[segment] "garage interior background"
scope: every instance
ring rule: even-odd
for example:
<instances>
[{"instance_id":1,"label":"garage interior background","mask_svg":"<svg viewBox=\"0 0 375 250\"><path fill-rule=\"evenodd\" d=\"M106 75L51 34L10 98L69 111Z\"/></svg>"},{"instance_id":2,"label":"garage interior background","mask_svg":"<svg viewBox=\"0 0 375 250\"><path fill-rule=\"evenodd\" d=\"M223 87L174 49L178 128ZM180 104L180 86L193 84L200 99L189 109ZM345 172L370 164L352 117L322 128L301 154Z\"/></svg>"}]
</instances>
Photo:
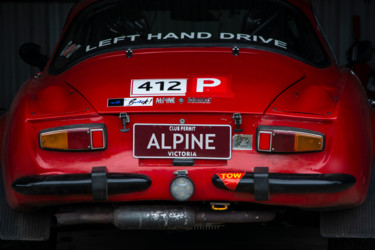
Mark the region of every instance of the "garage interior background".
<instances>
[{"instance_id":1,"label":"garage interior background","mask_svg":"<svg viewBox=\"0 0 375 250\"><path fill-rule=\"evenodd\" d=\"M27 42L33 42L41 45L43 53L51 55L56 45L68 14L72 6L76 1L18 1L0 2L0 109L8 109L17 91L24 81L38 71L38 69L30 66L21 60L18 54L18 50L21 45ZM345 65L347 62L345 56L346 51L354 41L352 23L353 15L359 15L361 24L360 29L361 35L359 40L371 40L375 45L375 0L312 0L314 6L321 24L337 58L339 65ZM375 69L375 57L370 63L374 71Z\"/></svg>"}]
</instances>

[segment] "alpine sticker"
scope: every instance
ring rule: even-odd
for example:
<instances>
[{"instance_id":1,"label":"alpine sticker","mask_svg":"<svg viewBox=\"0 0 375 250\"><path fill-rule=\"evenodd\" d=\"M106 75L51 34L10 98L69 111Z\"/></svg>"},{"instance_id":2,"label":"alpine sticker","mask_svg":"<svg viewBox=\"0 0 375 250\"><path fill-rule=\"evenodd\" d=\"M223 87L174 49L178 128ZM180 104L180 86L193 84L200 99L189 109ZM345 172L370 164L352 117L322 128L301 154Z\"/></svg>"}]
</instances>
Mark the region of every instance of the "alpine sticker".
<instances>
[{"instance_id":1,"label":"alpine sticker","mask_svg":"<svg viewBox=\"0 0 375 250\"><path fill-rule=\"evenodd\" d=\"M225 186L230 190L234 191L237 187L240 181L243 177L245 174L245 172L232 172L228 173L218 173L217 175L222 181Z\"/></svg>"},{"instance_id":2,"label":"alpine sticker","mask_svg":"<svg viewBox=\"0 0 375 250\"><path fill-rule=\"evenodd\" d=\"M107 107L120 107L127 106L125 107L134 106L138 107L143 106L153 106L153 98L120 98L116 99L108 99Z\"/></svg>"},{"instance_id":3,"label":"alpine sticker","mask_svg":"<svg viewBox=\"0 0 375 250\"><path fill-rule=\"evenodd\" d=\"M175 97L164 97L162 98L156 98L156 99L155 103L158 104L173 104L177 103L175 101Z\"/></svg>"}]
</instances>

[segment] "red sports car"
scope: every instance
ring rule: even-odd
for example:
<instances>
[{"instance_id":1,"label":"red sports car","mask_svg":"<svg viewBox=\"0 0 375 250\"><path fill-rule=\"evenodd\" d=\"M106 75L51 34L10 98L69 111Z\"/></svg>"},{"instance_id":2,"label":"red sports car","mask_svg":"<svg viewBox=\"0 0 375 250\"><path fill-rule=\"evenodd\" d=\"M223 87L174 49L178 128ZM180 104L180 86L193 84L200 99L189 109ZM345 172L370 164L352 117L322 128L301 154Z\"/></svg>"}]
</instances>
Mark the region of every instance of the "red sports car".
<instances>
[{"instance_id":1,"label":"red sports car","mask_svg":"<svg viewBox=\"0 0 375 250\"><path fill-rule=\"evenodd\" d=\"M224 0L210 1L206 0L100 1L88 0L78 4L72 9L55 53L45 66L39 53L29 53L43 70L25 83L14 100L10 109L1 119L3 181L10 218L23 215L26 225L38 224L40 229L29 232L17 232L18 238L40 239L49 226L49 217L56 216L58 226L85 223L113 223L121 229L190 229L196 226L208 226L229 223L272 221L280 207L293 207L317 210L327 209L334 210L359 206L365 201L369 189L374 153L373 110L359 80L350 70L337 66L308 1L304 0ZM15 211L40 209L39 216L26 217L31 213ZM3 228L2 237L12 234ZM327 216L322 219L325 224L333 217Z\"/></svg>"}]
</instances>

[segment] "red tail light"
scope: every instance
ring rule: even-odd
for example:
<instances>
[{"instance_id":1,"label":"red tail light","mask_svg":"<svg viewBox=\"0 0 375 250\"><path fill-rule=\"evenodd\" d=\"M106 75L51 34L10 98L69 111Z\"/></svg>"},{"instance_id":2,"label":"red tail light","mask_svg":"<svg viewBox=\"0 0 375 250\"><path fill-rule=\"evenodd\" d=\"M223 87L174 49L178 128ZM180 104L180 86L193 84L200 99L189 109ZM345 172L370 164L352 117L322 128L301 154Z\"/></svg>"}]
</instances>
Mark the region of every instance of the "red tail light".
<instances>
[{"instance_id":1,"label":"red tail light","mask_svg":"<svg viewBox=\"0 0 375 250\"><path fill-rule=\"evenodd\" d=\"M308 130L304 130L295 128L262 126L260 126L257 131L257 151L262 152L288 153L309 152L315 152L322 151L324 148L325 138L324 134L317 132Z\"/></svg>"},{"instance_id":2,"label":"red tail light","mask_svg":"<svg viewBox=\"0 0 375 250\"><path fill-rule=\"evenodd\" d=\"M272 146L272 132L268 131L260 131L258 134L258 150L261 151L271 152Z\"/></svg>"},{"instance_id":3,"label":"red tail light","mask_svg":"<svg viewBox=\"0 0 375 250\"><path fill-rule=\"evenodd\" d=\"M91 134L91 148L94 149L103 149L105 147L104 134L104 130L102 129L92 129L90 130Z\"/></svg>"},{"instance_id":4,"label":"red tail light","mask_svg":"<svg viewBox=\"0 0 375 250\"><path fill-rule=\"evenodd\" d=\"M54 128L41 131L39 135L40 143L40 147L43 149L55 150L72 151L83 151L98 150L102 150L106 148L106 131L104 125L83 125L60 127Z\"/></svg>"}]
</instances>

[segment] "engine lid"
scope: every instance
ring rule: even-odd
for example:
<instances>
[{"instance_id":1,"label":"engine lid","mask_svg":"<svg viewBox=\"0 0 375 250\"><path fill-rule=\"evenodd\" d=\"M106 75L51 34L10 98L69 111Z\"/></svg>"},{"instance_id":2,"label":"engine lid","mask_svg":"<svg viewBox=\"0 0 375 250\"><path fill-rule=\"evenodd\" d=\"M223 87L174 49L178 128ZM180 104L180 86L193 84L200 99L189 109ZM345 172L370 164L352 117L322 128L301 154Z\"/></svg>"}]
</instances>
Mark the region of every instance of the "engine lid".
<instances>
[{"instance_id":1,"label":"engine lid","mask_svg":"<svg viewBox=\"0 0 375 250\"><path fill-rule=\"evenodd\" d=\"M269 52L248 50L241 51L240 55L233 55L231 50L227 48L196 49L159 49L137 50L132 57L126 57L124 52L114 52L89 59L73 67L62 74L64 81L82 94L95 108L99 113L140 112L220 112L258 114L263 114L276 97L287 88L304 77L304 73L285 56Z\"/></svg>"}]
</instances>

